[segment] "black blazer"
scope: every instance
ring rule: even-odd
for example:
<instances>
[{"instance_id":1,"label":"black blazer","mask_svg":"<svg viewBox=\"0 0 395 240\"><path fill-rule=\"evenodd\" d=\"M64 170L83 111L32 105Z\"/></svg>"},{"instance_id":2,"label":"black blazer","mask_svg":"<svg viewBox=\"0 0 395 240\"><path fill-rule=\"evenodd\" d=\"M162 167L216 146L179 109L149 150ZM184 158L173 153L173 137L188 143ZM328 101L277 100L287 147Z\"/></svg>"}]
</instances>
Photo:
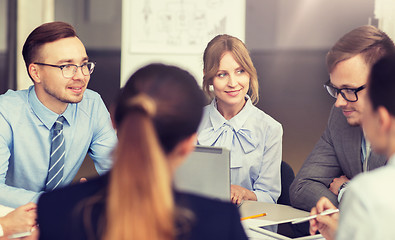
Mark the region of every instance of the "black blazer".
<instances>
[{"instance_id":1,"label":"black blazer","mask_svg":"<svg viewBox=\"0 0 395 240\"><path fill-rule=\"evenodd\" d=\"M105 196L109 178L108 174L89 181L85 183L72 185L55 191L43 194L40 198L38 204L38 222L40 229L40 239L56 239L60 240L65 239L100 239L104 227L105 201L105 197L95 199L91 196ZM179 192L175 192L175 200L178 209L187 209L193 213L194 219L190 225L185 226L185 221L176 221L177 231L181 232L176 238L180 240L192 240L197 239L214 240L248 239L240 222L240 216L237 209L233 204L217 201L194 195ZM95 204L90 204L91 200Z\"/></svg>"}]
</instances>

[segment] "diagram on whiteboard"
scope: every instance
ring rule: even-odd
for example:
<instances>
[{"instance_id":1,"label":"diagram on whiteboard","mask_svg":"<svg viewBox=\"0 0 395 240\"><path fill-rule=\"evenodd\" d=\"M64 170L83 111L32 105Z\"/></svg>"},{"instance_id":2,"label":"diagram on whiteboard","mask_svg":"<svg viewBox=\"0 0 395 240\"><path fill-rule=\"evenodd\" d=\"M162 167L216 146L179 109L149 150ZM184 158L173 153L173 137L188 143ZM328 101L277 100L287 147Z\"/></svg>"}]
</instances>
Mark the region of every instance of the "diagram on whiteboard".
<instances>
[{"instance_id":1,"label":"diagram on whiteboard","mask_svg":"<svg viewBox=\"0 0 395 240\"><path fill-rule=\"evenodd\" d=\"M230 13L229 8L235 0L135 0L131 5L130 18L132 30L131 32L129 50L135 53L183 53L187 54L194 53L202 53L209 40L218 34L238 31L229 27L236 28L237 24L232 24L232 15L236 19L241 19L234 16L238 13Z\"/></svg>"}]
</instances>

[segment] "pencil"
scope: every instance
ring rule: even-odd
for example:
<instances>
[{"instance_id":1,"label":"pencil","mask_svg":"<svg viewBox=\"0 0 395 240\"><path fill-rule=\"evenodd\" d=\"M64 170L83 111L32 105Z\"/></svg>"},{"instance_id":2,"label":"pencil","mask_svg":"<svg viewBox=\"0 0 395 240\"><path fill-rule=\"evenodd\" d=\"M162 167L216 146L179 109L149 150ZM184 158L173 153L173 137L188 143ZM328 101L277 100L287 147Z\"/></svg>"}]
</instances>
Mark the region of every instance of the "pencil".
<instances>
[{"instance_id":1,"label":"pencil","mask_svg":"<svg viewBox=\"0 0 395 240\"><path fill-rule=\"evenodd\" d=\"M254 215L246 217L241 218L240 220L242 221L248 219L256 218L259 217L266 216L266 213L262 213L260 214Z\"/></svg>"}]
</instances>

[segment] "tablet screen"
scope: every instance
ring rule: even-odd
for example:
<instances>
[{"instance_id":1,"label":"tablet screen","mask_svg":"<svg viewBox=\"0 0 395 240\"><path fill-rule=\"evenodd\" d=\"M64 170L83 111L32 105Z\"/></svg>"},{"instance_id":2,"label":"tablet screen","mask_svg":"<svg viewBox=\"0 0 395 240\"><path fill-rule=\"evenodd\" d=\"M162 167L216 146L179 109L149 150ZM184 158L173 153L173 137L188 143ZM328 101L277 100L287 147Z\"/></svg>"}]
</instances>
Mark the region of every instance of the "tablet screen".
<instances>
[{"instance_id":1,"label":"tablet screen","mask_svg":"<svg viewBox=\"0 0 395 240\"><path fill-rule=\"evenodd\" d=\"M273 232L277 233L292 239L292 238L296 238L300 237L309 236L309 222L300 223L296 224L292 224L291 222L284 222L286 223L281 223L277 224L262 226L258 228L260 228Z\"/></svg>"}]
</instances>

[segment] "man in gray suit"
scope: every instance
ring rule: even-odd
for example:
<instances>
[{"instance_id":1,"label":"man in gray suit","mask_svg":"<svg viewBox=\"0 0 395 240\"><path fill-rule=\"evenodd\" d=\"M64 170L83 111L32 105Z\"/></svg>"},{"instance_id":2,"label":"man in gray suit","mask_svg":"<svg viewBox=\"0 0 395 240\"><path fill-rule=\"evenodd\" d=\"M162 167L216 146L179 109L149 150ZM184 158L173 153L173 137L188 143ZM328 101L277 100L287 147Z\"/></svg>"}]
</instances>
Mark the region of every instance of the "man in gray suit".
<instances>
[{"instance_id":1,"label":"man in gray suit","mask_svg":"<svg viewBox=\"0 0 395 240\"><path fill-rule=\"evenodd\" d=\"M366 141L361 126L361 115L365 106L366 85L371 67L374 63L387 54L395 53L395 46L391 39L383 32L372 26L362 26L351 31L342 37L338 41L327 54L326 61L330 79L325 85L327 90L336 100L330 114L327 127L311 153L305 161L290 187L290 197L291 203L294 207L310 211L321 197L325 196L337 207L342 195L346 190L347 182L361 172L371 170L385 165L387 158L370 152L370 144Z\"/></svg>"}]
</instances>

